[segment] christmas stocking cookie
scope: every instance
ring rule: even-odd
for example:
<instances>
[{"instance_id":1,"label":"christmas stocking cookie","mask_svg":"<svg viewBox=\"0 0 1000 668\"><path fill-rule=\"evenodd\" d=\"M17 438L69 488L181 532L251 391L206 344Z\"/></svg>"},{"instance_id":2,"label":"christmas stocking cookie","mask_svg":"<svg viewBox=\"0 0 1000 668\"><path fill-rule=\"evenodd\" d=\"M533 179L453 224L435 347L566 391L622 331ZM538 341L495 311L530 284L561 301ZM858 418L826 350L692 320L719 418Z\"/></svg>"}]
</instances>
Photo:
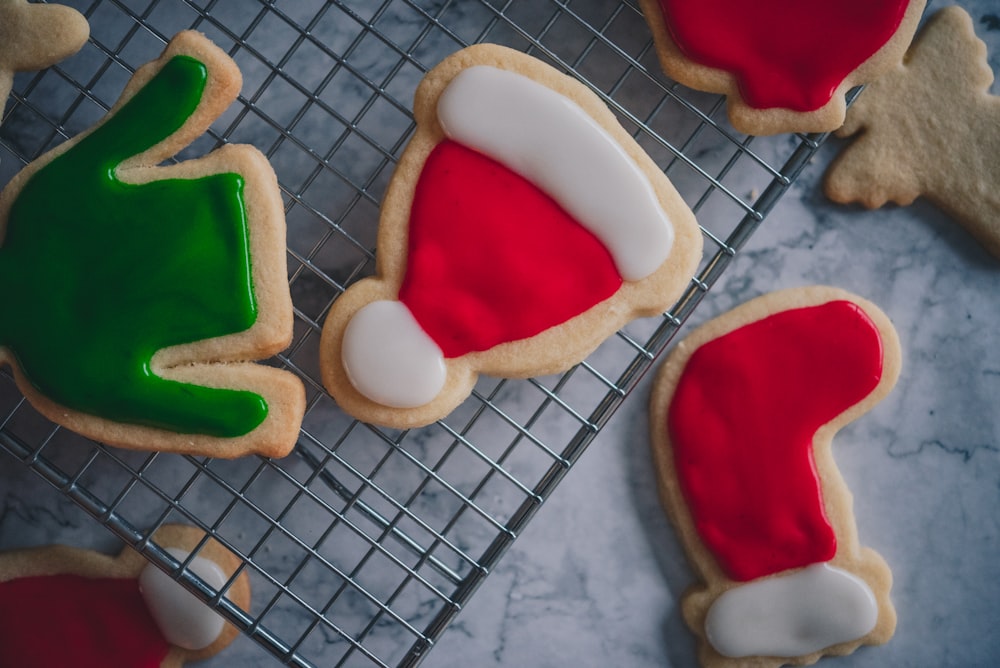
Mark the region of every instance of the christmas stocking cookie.
<instances>
[{"instance_id":1,"label":"christmas stocking cookie","mask_svg":"<svg viewBox=\"0 0 1000 668\"><path fill-rule=\"evenodd\" d=\"M749 134L774 134L782 132L817 132L834 130L843 123L846 105L845 94L850 88L874 79L900 61L914 33L926 2L922 0L758 0L750 3L743 0L639 0L650 27L661 63L668 76L694 89L727 95L729 119L735 128Z\"/></svg>"},{"instance_id":2,"label":"christmas stocking cookie","mask_svg":"<svg viewBox=\"0 0 1000 668\"><path fill-rule=\"evenodd\" d=\"M13 72L44 69L76 53L89 38L89 26L85 18L75 10L61 5L30 4L25 0L0 0L0 118L13 82Z\"/></svg>"},{"instance_id":3,"label":"christmas stocking cookie","mask_svg":"<svg viewBox=\"0 0 1000 668\"><path fill-rule=\"evenodd\" d=\"M62 545L0 552L0 665L22 668L84 667L145 668L180 668L185 662L207 658L227 647L239 631L182 586L128 547L116 557ZM249 609L250 591L245 571L229 583L241 561L213 539L202 544L204 533L192 527L166 524L154 534L155 541L191 572L242 609Z\"/></svg>"},{"instance_id":4,"label":"christmas stocking cookie","mask_svg":"<svg viewBox=\"0 0 1000 668\"><path fill-rule=\"evenodd\" d=\"M427 75L417 91L415 105L417 129L398 166L383 203L377 245L377 275L354 284L334 302L323 327L321 363L325 385L344 410L364 420L394 427L422 426L444 416L469 395L479 372L515 378L559 372L576 364L630 319L665 312L685 288L700 258L701 238L694 217L662 172L623 129L600 99L579 83L529 56L496 45L477 45L452 55Z\"/></svg>"},{"instance_id":5,"label":"christmas stocking cookie","mask_svg":"<svg viewBox=\"0 0 1000 668\"><path fill-rule=\"evenodd\" d=\"M957 220L992 254L1000 259L1000 107L1000 98L988 93L994 78L983 42L976 37L971 17L959 7L948 7L935 14L919 34L904 62L867 88L850 110L845 125L836 133L842 137L856 136L852 142L835 160L826 174L824 187L828 198L841 203L856 202L873 209L891 201L906 206L922 194Z\"/></svg>"},{"instance_id":6,"label":"christmas stocking cookie","mask_svg":"<svg viewBox=\"0 0 1000 668\"><path fill-rule=\"evenodd\" d=\"M32 404L50 419L94 439L125 447L232 457L255 452L277 457L294 447L305 404L302 383L291 373L254 363L283 349L291 339L293 315L286 277L284 213L276 179L266 158L251 146L228 145L197 159L160 166L204 132L237 96L242 79L234 61L199 33L183 31L171 41L161 58L137 70L118 102L98 125L29 163L0 193L0 363L12 365L18 386Z\"/></svg>"},{"instance_id":7,"label":"christmas stocking cookie","mask_svg":"<svg viewBox=\"0 0 1000 668\"><path fill-rule=\"evenodd\" d=\"M698 638L704 667L769 666L812 663L825 654L847 654L860 645L886 642L895 629L895 613L889 598L891 573L879 554L860 545L851 507L851 495L834 462L830 445L836 432L878 403L894 385L900 369L900 351L896 333L885 315L871 303L835 288L815 287L777 292L751 301L698 328L672 351L657 377L651 401L651 429L654 459L664 504L701 581L681 602L685 619Z\"/></svg>"}]
</instances>

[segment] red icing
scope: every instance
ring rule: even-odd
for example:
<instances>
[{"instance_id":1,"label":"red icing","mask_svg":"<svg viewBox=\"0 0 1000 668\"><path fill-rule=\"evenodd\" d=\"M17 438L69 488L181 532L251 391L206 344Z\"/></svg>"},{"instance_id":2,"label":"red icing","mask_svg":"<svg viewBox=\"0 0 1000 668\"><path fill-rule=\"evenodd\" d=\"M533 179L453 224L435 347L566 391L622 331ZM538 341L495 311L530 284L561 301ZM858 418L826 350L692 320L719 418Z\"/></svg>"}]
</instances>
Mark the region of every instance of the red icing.
<instances>
[{"instance_id":1,"label":"red icing","mask_svg":"<svg viewBox=\"0 0 1000 668\"><path fill-rule=\"evenodd\" d=\"M743 581L832 559L836 551L836 536L827 519L811 445L816 430L865 398L877 386L882 374L882 343L877 327L857 305L844 300L781 312L717 338L696 350L684 369L669 410L668 421L680 485L701 538L730 578Z\"/></svg>"},{"instance_id":2,"label":"red icing","mask_svg":"<svg viewBox=\"0 0 1000 668\"><path fill-rule=\"evenodd\" d=\"M692 61L731 73L737 78L741 94L749 106L757 108L786 108L803 112L813 111L828 103L845 77L881 48L898 29L910 0L832 0L825 2L798 0L660 0L668 29L679 49Z\"/></svg>"},{"instance_id":3,"label":"red icing","mask_svg":"<svg viewBox=\"0 0 1000 668\"><path fill-rule=\"evenodd\" d=\"M0 665L21 668L49 668L58 667L91 668L158 668L171 649L144 604L135 579L110 578L92 579L71 575L54 575L17 579L0 584Z\"/></svg>"},{"instance_id":4,"label":"red icing","mask_svg":"<svg viewBox=\"0 0 1000 668\"><path fill-rule=\"evenodd\" d=\"M536 186L494 160L448 139L437 145L427 159L416 188L411 209L407 271L398 297L411 311L420 325L441 348L445 356L451 358L529 337L571 319L614 294L623 283L610 254L598 238L573 219L555 201Z\"/></svg>"}]
</instances>

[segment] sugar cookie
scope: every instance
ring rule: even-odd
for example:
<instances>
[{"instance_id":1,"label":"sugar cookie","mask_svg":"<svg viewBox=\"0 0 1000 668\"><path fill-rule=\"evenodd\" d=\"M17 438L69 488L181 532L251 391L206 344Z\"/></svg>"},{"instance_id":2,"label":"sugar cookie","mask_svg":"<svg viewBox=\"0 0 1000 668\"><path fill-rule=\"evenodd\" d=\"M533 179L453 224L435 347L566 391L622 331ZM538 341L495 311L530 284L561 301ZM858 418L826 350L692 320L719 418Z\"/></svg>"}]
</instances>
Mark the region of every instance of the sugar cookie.
<instances>
[{"instance_id":1,"label":"sugar cookie","mask_svg":"<svg viewBox=\"0 0 1000 668\"><path fill-rule=\"evenodd\" d=\"M182 32L171 41L161 58L139 69L107 116L93 128L55 148L25 167L0 194L0 363L11 364L19 388L36 409L54 421L91 438L129 448L233 457L254 452L275 456L287 453L294 445L304 410L304 388L293 374L248 361L267 358L289 345L293 317L286 275L283 208L274 173L264 156L250 146L227 145L200 158L158 167L203 133L236 97L242 80L235 62L198 32Z\"/></svg>"},{"instance_id":2,"label":"sugar cookie","mask_svg":"<svg viewBox=\"0 0 1000 668\"><path fill-rule=\"evenodd\" d=\"M182 664L216 655L233 641L239 631L187 590L129 547L116 557L60 545L0 552L0 653L0 665L22 668L50 668L54 666L94 666L179 668ZM250 602L249 581L245 571L228 584L242 561L213 539L201 544L205 533L191 526L165 525L154 534L154 540L193 573L239 607L248 611Z\"/></svg>"},{"instance_id":3,"label":"sugar cookie","mask_svg":"<svg viewBox=\"0 0 1000 668\"><path fill-rule=\"evenodd\" d=\"M377 242L377 276L357 282L335 301L324 323L320 357L324 383L343 410L363 420L393 427L423 426L446 415L469 395L479 373L516 378L559 372L580 361L632 318L663 313L687 286L700 258L702 240L694 216L665 176L621 126L601 100L579 82L524 54L496 45L476 45L456 53L429 72L418 89L415 102L416 132L400 161L383 203Z\"/></svg>"},{"instance_id":4,"label":"sugar cookie","mask_svg":"<svg viewBox=\"0 0 1000 668\"><path fill-rule=\"evenodd\" d=\"M788 132L829 132L843 124L846 106L845 95L850 88L874 79L900 61L916 29L926 0L851 0L795 2L784 0L760 0L752 3L741 0L639 0L652 33L663 70L675 80L694 89L727 95L729 120L736 129L747 134L766 135Z\"/></svg>"},{"instance_id":5,"label":"sugar cookie","mask_svg":"<svg viewBox=\"0 0 1000 668\"><path fill-rule=\"evenodd\" d=\"M51 4L30 4L25 0L0 0L0 117L13 82L13 72L39 70L50 66L76 53L89 38L89 24L79 12L66 6Z\"/></svg>"},{"instance_id":6,"label":"sugar cookie","mask_svg":"<svg viewBox=\"0 0 1000 668\"><path fill-rule=\"evenodd\" d=\"M987 57L985 44L976 37L971 17L959 7L948 7L936 13L918 35L904 62L867 88L850 109L845 125L836 133L841 137L857 136L832 164L825 175L824 191L830 199L840 203L857 202L868 208L877 208L890 201L906 206L922 194L958 221L994 256L1000 256L1000 98L988 93L994 78Z\"/></svg>"},{"instance_id":7,"label":"sugar cookie","mask_svg":"<svg viewBox=\"0 0 1000 668\"><path fill-rule=\"evenodd\" d=\"M654 462L664 505L701 582L682 597L683 617L698 638L701 664L709 668L751 665L763 668L787 664L810 664L825 654L847 654L862 644L885 643L893 633L896 619L889 596L892 574L879 554L859 544L849 491L832 458L831 443L837 431L869 410L890 391L900 372L900 347L892 324L874 304L835 288L813 287L776 292L751 301L699 327L676 346L657 375L651 399L651 431Z\"/></svg>"}]
</instances>

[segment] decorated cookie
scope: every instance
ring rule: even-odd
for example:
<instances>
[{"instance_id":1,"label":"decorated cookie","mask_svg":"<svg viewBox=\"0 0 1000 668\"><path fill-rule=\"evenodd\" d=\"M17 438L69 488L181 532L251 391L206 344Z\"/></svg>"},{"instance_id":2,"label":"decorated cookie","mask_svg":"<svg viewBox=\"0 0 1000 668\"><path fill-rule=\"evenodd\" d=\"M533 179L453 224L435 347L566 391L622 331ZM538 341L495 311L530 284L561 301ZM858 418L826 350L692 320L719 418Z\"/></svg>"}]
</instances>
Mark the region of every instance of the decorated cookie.
<instances>
[{"instance_id":1,"label":"decorated cookie","mask_svg":"<svg viewBox=\"0 0 1000 668\"><path fill-rule=\"evenodd\" d=\"M0 0L0 116L13 82L13 72L37 70L51 66L77 52L89 37L89 25L84 17L77 11L64 6L51 4L30 4L25 0Z\"/></svg>"},{"instance_id":2,"label":"decorated cookie","mask_svg":"<svg viewBox=\"0 0 1000 668\"><path fill-rule=\"evenodd\" d=\"M1000 256L1000 98L989 93L993 78L984 43L976 37L972 20L962 8L950 7L940 11L928 21L902 63L867 88L850 109L844 126L836 133L842 137L856 135L856 139L837 157L825 176L825 193L839 203L857 202L869 208L877 208L890 201L906 206L922 194L962 224L993 256Z\"/></svg>"},{"instance_id":3,"label":"decorated cookie","mask_svg":"<svg viewBox=\"0 0 1000 668\"><path fill-rule=\"evenodd\" d=\"M289 344L293 315L286 279L283 208L274 174L264 156L250 146L227 145L201 158L158 167L205 131L237 95L242 80L234 62L199 33L182 32L171 41L162 57L138 70L109 114L95 127L43 155L23 169L0 194L0 363L12 365L17 384L31 404L52 420L89 437L122 447L233 457L254 452L277 456L288 452L295 443L304 408L304 389L290 373L250 362L269 357Z\"/></svg>"},{"instance_id":4,"label":"decorated cookie","mask_svg":"<svg viewBox=\"0 0 1000 668\"><path fill-rule=\"evenodd\" d=\"M651 29L662 67L671 78L697 90L726 94L730 123L742 133L764 135L785 132L830 132L844 123L846 92L852 87L872 80L900 61L914 33L926 2L922 0L764 0L753 2L738 0L639 0Z\"/></svg>"},{"instance_id":5,"label":"decorated cookie","mask_svg":"<svg viewBox=\"0 0 1000 668\"><path fill-rule=\"evenodd\" d=\"M186 662L203 659L222 651L237 635L239 631L181 585L129 547L116 557L71 547L58 545L0 552L0 665L22 668L52 668L58 666L103 666L119 668L178 668ZM242 609L249 609L250 593L249 581L245 571L230 582L241 561L213 539L191 526L165 525L154 534L154 541L198 578Z\"/></svg>"},{"instance_id":6,"label":"decorated cookie","mask_svg":"<svg viewBox=\"0 0 1000 668\"><path fill-rule=\"evenodd\" d=\"M366 421L397 427L419 426L443 417L468 396L480 372L510 378L559 372L576 364L630 319L666 311L686 286L700 258L701 236L693 215L661 171L621 127L605 105L583 85L529 56L495 45L477 45L452 55L429 73L418 88L415 104L417 130L401 159L384 200L377 243L377 275L354 284L335 301L324 325L321 356L324 383L345 411Z\"/></svg>"},{"instance_id":7,"label":"decorated cookie","mask_svg":"<svg viewBox=\"0 0 1000 668\"><path fill-rule=\"evenodd\" d=\"M897 334L884 314L869 302L835 288L815 287L777 292L755 299L701 326L676 346L657 375L651 400L651 430L654 460L664 505L701 582L683 596L683 617L699 639L703 667L750 666L761 668L813 663L821 656L848 654L860 645L885 643L895 630L895 613L889 597L892 576L881 556L859 544L850 493L833 460L830 444L836 432L878 403L893 387L901 367Z\"/></svg>"}]
</instances>

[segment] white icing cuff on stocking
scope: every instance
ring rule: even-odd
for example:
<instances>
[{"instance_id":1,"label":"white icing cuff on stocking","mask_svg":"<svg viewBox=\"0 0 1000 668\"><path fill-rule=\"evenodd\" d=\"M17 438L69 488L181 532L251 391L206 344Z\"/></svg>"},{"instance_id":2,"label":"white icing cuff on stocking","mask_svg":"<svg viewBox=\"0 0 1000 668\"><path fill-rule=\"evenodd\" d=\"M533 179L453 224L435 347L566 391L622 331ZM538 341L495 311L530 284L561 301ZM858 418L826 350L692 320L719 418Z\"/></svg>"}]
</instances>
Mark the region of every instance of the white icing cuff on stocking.
<instances>
[{"instance_id":1,"label":"white icing cuff on stocking","mask_svg":"<svg viewBox=\"0 0 1000 668\"><path fill-rule=\"evenodd\" d=\"M637 281L655 272L668 256L674 240L674 229L647 176L616 140L574 101L525 76L483 64L459 72L440 96L436 112L446 136L492 158L539 187L607 246L623 279Z\"/></svg>"},{"instance_id":2,"label":"white icing cuff on stocking","mask_svg":"<svg viewBox=\"0 0 1000 668\"><path fill-rule=\"evenodd\" d=\"M715 600L709 610L705 624L708 641L721 654L728 657L766 656L787 657L800 656L819 651L836 644L861 638L874 628L878 615L878 606L874 595L865 582L849 572L824 564L815 564L799 571L758 580L728 590Z\"/></svg>"},{"instance_id":3,"label":"white icing cuff on stocking","mask_svg":"<svg viewBox=\"0 0 1000 668\"><path fill-rule=\"evenodd\" d=\"M218 638L223 629L224 621L216 612L154 565L150 564L143 569L138 578L140 590L147 607L164 637L170 644L192 651L199 650L209 646ZM189 570L215 589L220 591L228 579L216 563L201 557L196 557L189 563ZM175 548L165 550L180 562L186 560L191 553Z\"/></svg>"},{"instance_id":4,"label":"white icing cuff on stocking","mask_svg":"<svg viewBox=\"0 0 1000 668\"><path fill-rule=\"evenodd\" d=\"M366 304L352 318L345 329L342 348L342 362L352 385L362 394L380 404L396 408L415 408L431 402L443 389L447 373L445 362L441 349L420 326L409 309L402 302L382 300Z\"/></svg>"}]
</instances>

